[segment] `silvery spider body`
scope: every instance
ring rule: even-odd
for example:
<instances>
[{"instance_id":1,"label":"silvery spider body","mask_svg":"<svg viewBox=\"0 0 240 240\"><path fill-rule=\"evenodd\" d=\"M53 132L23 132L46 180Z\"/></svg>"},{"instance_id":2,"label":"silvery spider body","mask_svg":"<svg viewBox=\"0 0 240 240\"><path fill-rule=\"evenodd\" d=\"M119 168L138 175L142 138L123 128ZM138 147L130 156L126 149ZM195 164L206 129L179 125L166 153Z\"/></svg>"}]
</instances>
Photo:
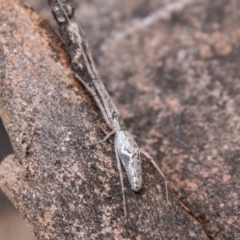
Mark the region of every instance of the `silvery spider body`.
<instances>
[{"instance_id":1,"label":"silvery spider body","mask_svg":"<svg viewBox=\"0 0 240 240\"><path fill-rule=\"evenodd\" d=\"M121 161L122 165L123 165L128 177L131 187L133 191L138 192L142 187L142 163L140 151L138 146L133 137L129 132L122 130L122 128L116 123L115 124L115 128L117 124L117 129L115 135L115 141L117 153L116 153Z\"/></svg>"}]
</instances>

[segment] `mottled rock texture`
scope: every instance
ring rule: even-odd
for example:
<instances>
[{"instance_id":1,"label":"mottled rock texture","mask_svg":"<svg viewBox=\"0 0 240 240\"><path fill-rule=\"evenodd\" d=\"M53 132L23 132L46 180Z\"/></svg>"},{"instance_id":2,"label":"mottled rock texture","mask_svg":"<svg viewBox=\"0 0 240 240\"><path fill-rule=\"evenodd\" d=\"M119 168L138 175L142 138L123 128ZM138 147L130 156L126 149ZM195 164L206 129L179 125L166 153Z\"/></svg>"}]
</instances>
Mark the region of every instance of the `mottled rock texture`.
<instances>
[{"instance_id":1,"label":"mottled rock texture","mask_svg":"<svg viewBox=\"0 0 240 240\"><path fill-rule=\"evenodd\" d=\"M0 0L0 59L0 113L13 143L16 155L8 157L1 166L0 185L23 215L39 239L76 239L80 238L137 239L207 239L202 228L211 239L240 239L239 221L240 203L240 140L240 72L239 68L240 30L240 4L238 0L212 0L146 1L142 0L124 1L105 0L93 1L80 1L76 13L77 20L81 22L88 37L97 66L103 80L125 120L128 129L137 136L137 142L155 158L168 178L169 186L176 194L192 217L184 213L177 202L175 194L170 193L171 203L170 211L166 212L163 182L150 165L144 163L144 189L138 196L130 190L128 182L125 180L129 221L127 227L121 225L123 219L122 202L115 159L111 142L86 150L80 150L81 143L95 140L105 136L99 126L107 130L99 112L80 84L71 75L61 42L32 10L22 6L16 1L7 1ZM49 16L48 12L42 10L45 16Z\"/></svg>"}]
</instances>

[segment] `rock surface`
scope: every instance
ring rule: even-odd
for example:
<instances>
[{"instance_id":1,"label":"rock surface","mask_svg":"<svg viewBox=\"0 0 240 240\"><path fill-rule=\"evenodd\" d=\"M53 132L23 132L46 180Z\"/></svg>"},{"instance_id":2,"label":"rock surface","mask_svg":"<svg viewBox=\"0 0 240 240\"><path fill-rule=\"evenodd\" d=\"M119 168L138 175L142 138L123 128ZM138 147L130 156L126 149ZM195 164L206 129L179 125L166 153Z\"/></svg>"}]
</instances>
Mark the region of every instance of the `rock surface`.
<instances>
[{"instance_id":1,"label":"rock surface","mask_svg":"<svg viewBox=\"0 0 240 240\"><path fill-rule=\"evenodd\" d=\"M239 145L240 127L240 78L239 62L240 34L240 5L238 0L202 1L185 0L173 1L150 1L140 0L126 1L102 0L89 2L85 0L80 2L76 12L77 19L82 25L88 37L97 66L102 78L126 122L128 129L135 134L140 145L158 160L161 168L168 178L169 186L176 193L188 212L196 218L191 218L192 224L196 220L201 224L209 237L213 239L240 239L239 201L240 197L240 150ZM39 53L35 52L26 57L43 68L32 81L36 84L43 84L45 103L37 102L34 107L44 104L49 112L48 119L52 120L52 125L44 126L44 120L38 120L40 125L19 129L15 136L20 136L20 146L14 147L21 153L18 159L25 159L27 154L27 166L31 165L31 154L41 153L46 150L55 149L55 154L60 160L56 162L56 171L64 171L70 168L71 174L66 177L63 173L59 173L60 182L69 179L58 191L68 189L72 181L85 172L76 172L71 168L84 169L84 158L89 160L87 176L92 175L102 183L108 183L112 196L111 203L118 211L117 218L121 218L121 198L119 192L118 180L111 143L83 153L76 150L83 141L89 141L103 136L97 126L103 124L97 108L91 108L91 100L74 80L61 78L60 70L51 61L51 74L53 80L49 83L42 73L50 70L41 66L41 61L35 56ZM46 155L37 162L45 172L47 180L43 184L49 192L51 188L50 180L52 164L56 161L55 155ZM162 197L162 215L157 221L161 229L159 234L164 239L172 239L160 234L166 231L165 222L174 233L171 212L165 213ZM155 179L154 171L146 165L146 186L141 196L148 194L149 188L162 179ZM60 92L68 102L57 102L53 105L54 96L47 93ZM130 208L132 199L140 198L127 190L129 212L137 211ZM52 142L44 144L43 135L35 136L35 130L42 131ZM73 135L69 144L64 141L70 128ZM123 238L129 237L138 228L132 228ZM25 128L32 134L30 139L24 135ZM35 110L28 106L29 118ZM62 112L70 118L62 121ZM108 196L103 187L100 195ZM47 11L41 10L45 17L50 16ZM19 125L23 125L22 117L18 117ZM83 118L71 113L76 110ZM48 133L52 131L57 134L54 138ZM22 79L15 79L20 73L14 73L15 82ZM99 160L99 156L108 161L103 163ZM86 202L93 201L90 193ZM23 94L26 98L28 93L35 93L31 90ZM65 58L52 55L56 60ZM37 150L40 141L43 149ZM61 148L67 151L58 155ZM80 188L75 185L70 192ZM152 232L153 236L159 239L156 232ZM108 176L102 174L108 168ZM39 171L33 170L35 178ZM55 55L60 54L61 50L57 49ZM55 87L55 82L59 82L59 86ZM13 157L8 164L13 164ZM70 153L75 155L69 159ZM99 201L97 209L101 209ZM46 38L50 32L46 31ZM56 201L60 205L61 199ZM25 83L24 89L29 84ZM25 110L24 104L21 109Z\"/></svg>"},{"instance_id":2,"label":"rock surface","mask_svg":"<svg viewBox=\"0 0 240 240\"><path fill-rule=\"evenodd\" d=\"M170 191L170 209L166 209L166 199L163 180L150 165L144 162L143 166L144 174L144 188L138 195L131 191L125 175L124 180L126 188L128 219L127 225L123 224L122 198L114 153L110 142L87 150L80 148L86 142L91 142L104 136L101 128L107 129L99 112L78 81L74 79L69 68L63 49L63 44L47 25L31 8L22 6L18 1L0 1L1 9L1 33L0 37L1 75L0 109L1 117L11 139L15 154L8 156L0 165L0 184L2 189L21 213L38 239L194 239L207 239L206 235L200 225L188 214L181 207L175 195Z\"/></svg>"}]
</instances>

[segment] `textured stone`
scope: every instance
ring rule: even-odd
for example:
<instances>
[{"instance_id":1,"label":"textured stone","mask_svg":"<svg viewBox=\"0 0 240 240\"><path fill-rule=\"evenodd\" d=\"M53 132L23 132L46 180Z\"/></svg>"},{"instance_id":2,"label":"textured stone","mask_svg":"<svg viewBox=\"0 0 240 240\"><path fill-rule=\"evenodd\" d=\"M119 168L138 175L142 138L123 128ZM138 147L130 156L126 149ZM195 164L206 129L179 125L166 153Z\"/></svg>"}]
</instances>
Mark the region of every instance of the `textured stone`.
<instances>
[{"instance_id":1,"label":"textured stone","mask_svg":"<svg viewBox=\"0 0 240 240\"><path fill-rule=\"evenodd\" d=\"M150 165L144 162L144 189L138 194L132 193L124 173L129 219L127 226L123 225L122 199L115 158L111 142L86 150L81 149L81 145L86 142L91 142L104 136L100 127L107 130L100 113L82 87L72 76L63 49L63 44L42 19L30 8L22 5L17 1L0 1L0 16L0 51L1 65L0 114L11 139L15 153L4 160L0 167L0 186L24 217L38 239L207 239L203 230L196 220L182 209L174 194L170 192L171 208L167 211L163 180ZM136 37L130 37L120 34L121 42L102 45L102 56L98 58L100 69L109 66L109 78L120 80L107 86L112 93L117 88L115 99L119 99L125 87L126 99L118 102L125 107L124 115L131 129L130 118L126 111L130 109L129 98L133 108L141 105L135 119L139 128L145 128L145 138L142 142L146 149L155 154L153 150L159 151L160 146L167 151L171 144L167 137L159 144L159 137L164 131L156 131L147 118L138 118L142 113L151 117L165 109L163 115L151 121L159 121L157 127L163 127L169 108L178 114L179 100L168 95L162 100L161 90L153 86L158 82L159 76L152 75L150 60L152 50L148 52L148 41L152 40L151 45L166 57L168 67L173 68L174 57L167 59L169 48L162 51L158 48L158 36L154 42L150 29L145 39L130 31ZM168 155L157 157L163 161L162 166L166 169L172 165L167 160L174 151L181 161L181 153L174 147ZM119 61L115 66L116 55L108 50L116 48L121 43L125 49L118 57ZM134 54L141 45L141 55L130 60L128 54ZM143 95L137 101L131 95L137 91ZM115 2L109 1L105 8L110 12ZM140 14L150 14L155 5L150 5L149 10ZM95 14L99 5L90 6ZM134 44L128 53L127 47L130 43ZM161 68L160 58L157 57L158 68ZM99 13L108 14L109 12L100 9ZM115 12L112 17L118 19L119 14ZM130 19L132 13L131 8L127 13ZM171 130L167 122L165 131ZM127 71L122 72L123 68L131 66ZM103 62L105 52L109 57ZM138 81L133 85L133 81L136 76ZM110 73L115 67L116 74ZM111 58L115 61L108 65ZM157 106L151 107L153 101ZM88 1L84 5L88 9ZM121 66L122 60L127 61ZM106 78L106 72L101 74ZM136 1L132 6L137 6ZM125 81L119 82L124 77ZM168 14L165 19L172 15Z\"/></svg>"}]
</instances>

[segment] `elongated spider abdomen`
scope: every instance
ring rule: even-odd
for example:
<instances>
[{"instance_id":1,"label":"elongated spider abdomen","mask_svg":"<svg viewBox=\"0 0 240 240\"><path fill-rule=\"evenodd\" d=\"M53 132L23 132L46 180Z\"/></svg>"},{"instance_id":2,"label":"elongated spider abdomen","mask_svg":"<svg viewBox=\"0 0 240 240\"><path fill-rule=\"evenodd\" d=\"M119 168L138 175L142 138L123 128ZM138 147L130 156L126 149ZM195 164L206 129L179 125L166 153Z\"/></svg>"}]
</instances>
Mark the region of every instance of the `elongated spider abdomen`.
<instances>
[{"instance_id":1,"label":"elongated spider abdomen","mask_svg":"<svg viewBox=\"0 0 240 240\"><path fill-rule=\"evenodd\" d=\"M132 190L136 192L140 191L142 187L142 162L141 157L140 150L133 137L129 132L125 131L117 131L115 137L115 139L117 147L117 153L126 172L131 186Z\"/></svg>"}]
</instances>

